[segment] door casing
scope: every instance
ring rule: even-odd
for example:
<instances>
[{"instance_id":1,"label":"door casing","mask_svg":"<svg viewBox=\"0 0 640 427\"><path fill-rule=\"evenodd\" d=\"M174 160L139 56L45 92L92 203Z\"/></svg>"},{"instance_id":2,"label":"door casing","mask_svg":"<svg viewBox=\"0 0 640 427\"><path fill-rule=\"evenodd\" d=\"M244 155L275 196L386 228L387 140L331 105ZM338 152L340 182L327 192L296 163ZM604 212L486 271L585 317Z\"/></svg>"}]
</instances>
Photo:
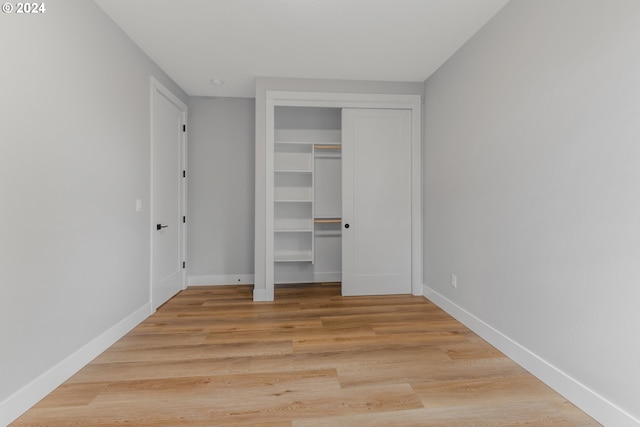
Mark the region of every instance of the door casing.
<instances>
[{"instance_id":1,"label":"door casing","mask_svg":"<svg viewBox=\"0 0 640 427\"><path fill-rule=\"evenodd\" d=\"M266 135L263 159L256 150L256 162L264 162L264 175L256 177L256 212L265 212L260 217L256 214L256 226L255 231L256 239L254 288L253 297L254 301L273 301L274 297L273 223L274 177L274 132L275 106L286 106L342 108L405 109L411 111L412 124L411 147L411 294L422 295L422 168L422 95L375 94L283 91L266 91L266 103L265 121ZM258 209L260 202L265 204Z\"/></svg>"}]
</instances>

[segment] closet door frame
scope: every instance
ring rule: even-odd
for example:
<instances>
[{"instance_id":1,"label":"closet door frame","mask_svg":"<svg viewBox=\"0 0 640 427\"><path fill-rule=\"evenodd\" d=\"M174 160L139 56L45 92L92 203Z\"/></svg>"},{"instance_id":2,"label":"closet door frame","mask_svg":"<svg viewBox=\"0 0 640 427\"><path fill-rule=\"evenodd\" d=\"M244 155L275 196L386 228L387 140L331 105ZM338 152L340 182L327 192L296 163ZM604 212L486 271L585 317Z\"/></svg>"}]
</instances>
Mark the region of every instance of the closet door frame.
<instances>
[{"instance_id":1,"label":"closet door frame","mask_svg":"<svg viewBox=\"0 0 640 427\"><path fill-rule=\"evenodd\" d=\"M256 162L264 162L264 176L256 176L256 184L261 181L261 185L256 185L256 204L264 203L264 221L256 217L256 246L264 244L264 250L256 250L253 301L274 301L274 209L274 150L275 108L279 106L343 108L398 109L410 110L412 118L411 179L411 281L412 295L422 295L422 162L422 97L418 95L370 94L319 92L277 91L266 91L266 109L264 118L265 122L266 136L264 150L256 150ZM264 159L258 158L259 153L264 153ZM260 277L263 271L265 276ZM264 257L258 255L263 253Z\"/></svg>"}]
</instances>

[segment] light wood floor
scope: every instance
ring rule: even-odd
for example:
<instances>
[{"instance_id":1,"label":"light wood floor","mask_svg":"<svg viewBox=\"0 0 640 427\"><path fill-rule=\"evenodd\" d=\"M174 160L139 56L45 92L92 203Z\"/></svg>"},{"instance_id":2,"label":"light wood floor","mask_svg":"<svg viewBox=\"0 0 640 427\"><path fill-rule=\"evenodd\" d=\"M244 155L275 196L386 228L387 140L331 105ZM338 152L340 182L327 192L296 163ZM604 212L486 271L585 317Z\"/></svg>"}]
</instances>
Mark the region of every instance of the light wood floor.
<instances>
[{"instance_id":1,"label":"light wood floor","mask_svg":"<svg viewBox=\"0 0 640 427\"><path fill-rule=\"evenodd\" d=\"M11 426L259 426L264 427L349 426L386 427L419 426L596 426L600 425L424 298L411 296L357 297L341 298L339 284L278 287L274 303L252 303L251 286L192 287L177 295L154 314L20 418Z\"/></svg>"}]
</instances>

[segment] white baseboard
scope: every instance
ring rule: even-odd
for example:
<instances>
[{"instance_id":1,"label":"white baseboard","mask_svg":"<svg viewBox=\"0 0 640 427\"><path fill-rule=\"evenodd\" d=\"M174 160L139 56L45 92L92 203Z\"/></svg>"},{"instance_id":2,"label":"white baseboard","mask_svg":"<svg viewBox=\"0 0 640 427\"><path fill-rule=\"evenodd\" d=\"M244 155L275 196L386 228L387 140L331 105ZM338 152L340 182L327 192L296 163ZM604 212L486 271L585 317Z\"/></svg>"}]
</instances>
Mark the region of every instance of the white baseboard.
<instances>
[{"instance_id":1,"label":"white baseboard","mask_svg":"<svg viewBox=\"0 0 640 427\"><path fill-rule=\"evenodd\" d=\"M306 273L292 272L287 272L286 274L278 273L276 279L278 284L310 283L319 283L340 282L342 279L342 272L314 272L310 275Z\"/></svg>"},{"instance_id":2,"label":"white baseboard","mask_svg":"<svg viewBox=\"0 0 640 427\"><path fill-rule=\"evenodd\" d=\"M5 426L12 422L69 378L105 350L145 319L152 313L151 304L147 303L130 315L125 318L34 380L0 403L0 426Z\"/></svg>"},{"instance_id":3,"label":"white baseboard","mask_svg":"<svg viewBox=\"0 0 640 427\"><path fill-rule=\"evenodd\" d=\"M237 274L235 275L212 275L192 276L188 276L187 282L188 286L206 286L227 285L254 284L254 274Z\"/></svg>"},{"instance_id":4,"label":"white baseboard","mask_svg":"<svg viewBox=\"0 0 640 427\"><path fill-rule=\"evenodd\" d=\"M310 279L308 274L302 274L298 272L292 272L285 275L281 274L279 275L277 284L287 284L310 283L337 282L341 281L341 272L314 272ZM268 294L266 289L258 289L254 288L253 295L253 301L257 302L274 301L274 289L272 288Z\"/></svg>"},{"instance_id":5,"label":"white baseboard","mask_svg":"<svg viewBox=\"0 0 640 427\"><path fill-rule=\"evenodd\" d=\"M503 334L502 333L426 285L423 285L424 296L506 355L588 414L597 421L605 426L626 427L640 427L640 421L629 413L622 409L543 359Z\"/></svg>"}]
</instances>

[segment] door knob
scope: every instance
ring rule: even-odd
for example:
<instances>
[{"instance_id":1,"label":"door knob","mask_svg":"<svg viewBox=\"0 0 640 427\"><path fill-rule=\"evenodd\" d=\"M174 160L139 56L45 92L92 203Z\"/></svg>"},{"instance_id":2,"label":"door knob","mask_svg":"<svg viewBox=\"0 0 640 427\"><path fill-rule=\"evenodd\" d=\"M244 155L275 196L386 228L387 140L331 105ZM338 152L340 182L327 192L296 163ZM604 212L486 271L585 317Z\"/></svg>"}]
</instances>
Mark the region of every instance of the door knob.
<instances>
[{"instance_id":1,"label":"door knob","mask_svg":"<svg viewBox=\"0 0 640 427\"><path fill-rule=\"evenodd\" d=\"M350 226L348 223L343 226L348 229Z\"/></svg>"},{"instance_id":2,"label":"door knob","mask_svg":"<svg viewBox=\"0 0 640 427\"><path fill-rule=\"evenodd\" d=\"M169 225L164 225L164 226L160 224L157 224L156 226L156 230L160 230L164 228L167 228L168 226Z\"/></svg>"}]
</instances>

